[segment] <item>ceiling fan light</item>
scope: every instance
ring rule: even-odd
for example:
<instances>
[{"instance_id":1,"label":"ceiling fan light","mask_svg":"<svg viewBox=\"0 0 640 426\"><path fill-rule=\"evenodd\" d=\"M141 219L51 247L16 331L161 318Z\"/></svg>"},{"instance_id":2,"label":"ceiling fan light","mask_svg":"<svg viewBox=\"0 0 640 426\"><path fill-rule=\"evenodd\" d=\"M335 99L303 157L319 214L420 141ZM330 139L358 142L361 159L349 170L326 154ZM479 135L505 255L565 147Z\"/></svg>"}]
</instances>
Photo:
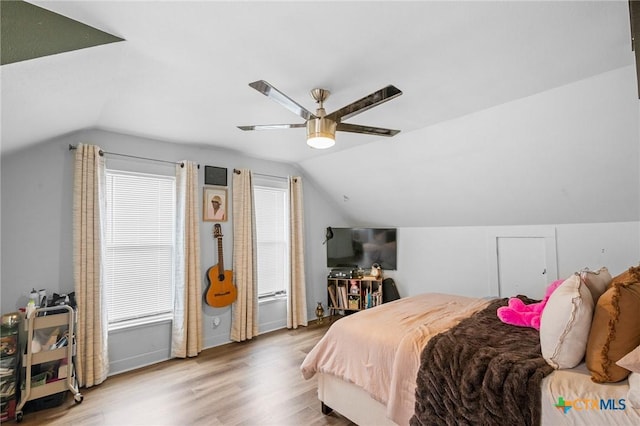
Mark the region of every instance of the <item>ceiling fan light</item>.
<instances>
[{"instance_id":1,"label":"ceiling fan light","mask_svg":"<svg viewBox=\"0 0 640 426\"><path fill-rule=\"evenodd\" d=\"M332 147L335 143L336 122L332 120L324 118L315 118L307 121L307 144L311 147L317 149L324 149Z\"/></svg>"},{"instance_id":2,"label":"ceiling fan light","mask_svg":"<svg viewBox=\"0 0 640 426\"><path fill-rule=\"evenodd\" d=\"M307 144L311 147L315 149L326 149L331 147L335 144L335 140L331 138L327 137L313 137L307 139Z\"/></svg>"}]
</instances>

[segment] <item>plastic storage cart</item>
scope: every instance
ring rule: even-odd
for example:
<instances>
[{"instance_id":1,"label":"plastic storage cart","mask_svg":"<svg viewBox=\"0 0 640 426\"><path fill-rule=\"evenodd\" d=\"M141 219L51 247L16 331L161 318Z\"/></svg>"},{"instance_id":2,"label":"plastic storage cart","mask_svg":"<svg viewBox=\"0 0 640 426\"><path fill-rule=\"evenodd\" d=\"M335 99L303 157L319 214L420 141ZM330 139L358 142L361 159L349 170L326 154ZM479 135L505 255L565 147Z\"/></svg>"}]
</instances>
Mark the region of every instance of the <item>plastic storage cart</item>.
<instances>
[{"instance_id":1,"label":"plastic storage cart","mask_svg":"<svg viewBox=\"0 0 640 426\"><path fill-rule=\"evenodd\" d=\"M26 352L23 356L22 365L23 376L21 397L16 409L16 421L21 422L23 418L22 408L29 401L68 391L73 392L75 403L82 403L83 395L79 392L74 363L75 349L75 336L74 332L75 318L75 312L72 307L65 305L48 307L40 308L27 315L25 323L26 331ZM53 340L43 343L33 339L36 334L43 334L48 330L58 331L51 334ZM43 365L50 367L49 371L33 373ZM51 366L57 366L57 371L52 371Z\"/></svg>"},{"instance_id":2,"label":"plastic storage cart","mask_svg":"<svg viewBox=\"0 0 640 426\"><path fill-rule=\"evenodd\" d=\"M4 422L15 416L17 393L17 385L19 382L19 375L20 359L21 353L19 343L19 327L22 316L18 311L13 313L2 315L0 351L0 422Z\"/></svg>"}]
</instances>

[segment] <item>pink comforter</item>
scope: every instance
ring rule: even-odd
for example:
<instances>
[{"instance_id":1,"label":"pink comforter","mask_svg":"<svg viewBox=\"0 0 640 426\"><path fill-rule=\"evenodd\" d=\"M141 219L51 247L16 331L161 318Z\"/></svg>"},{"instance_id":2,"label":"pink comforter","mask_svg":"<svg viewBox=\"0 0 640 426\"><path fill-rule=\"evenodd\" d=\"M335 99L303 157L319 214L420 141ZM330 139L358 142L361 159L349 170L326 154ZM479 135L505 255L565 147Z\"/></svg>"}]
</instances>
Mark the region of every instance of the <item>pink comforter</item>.
<instances>
[{"instance_id":1,"label":"pink comforter","mask_svg":"<svg viewBox=\"0 0 640 426\"><path fill-rule=\"evenodd\" d=\"M301 366L303 376L308 380L317 372L328 373L360 386L375 399L387 407L387 417L400 425L407 425L414 412L416 379L420 361L420 353L431 337L456 325L463 319L487 306L488 300L446 294L428 293L398 300L342 318L333 324L324 336L306 357Z\"/></svg>"}]
</instances>

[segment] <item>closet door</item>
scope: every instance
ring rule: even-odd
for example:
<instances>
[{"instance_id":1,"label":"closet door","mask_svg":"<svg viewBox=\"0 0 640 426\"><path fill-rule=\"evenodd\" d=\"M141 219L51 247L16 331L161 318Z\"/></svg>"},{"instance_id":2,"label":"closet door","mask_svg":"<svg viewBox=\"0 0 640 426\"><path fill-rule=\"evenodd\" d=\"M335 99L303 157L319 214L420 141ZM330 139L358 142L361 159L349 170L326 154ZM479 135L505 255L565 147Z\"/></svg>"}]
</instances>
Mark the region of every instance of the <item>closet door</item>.
<instances>
[{"instance_id":1,"label":"closet door","mask_svg":"<svg viewBox=\"0 0 640 426\"><path fill-rule=\"evenodd\" d=\"M546 288L550 283L558 279L557 253L556 246L556 232L555 227L532 227L525 226L521 227L489 229L487 234L489 270L489 280L488 285L489 295L504 298L522 294L534 299L542 299Z\"/></svg>"},{"instance_id":2,"label":"closet door","mask_svg":"<svg viewBox=\"0 0 640 426\"><path fill-rule=\"evenodd\" d=\"M546 260L546 240L541 237L498 237L497 242L499 293L501 297L510 297L520 294L536 299L541 299L544 295L545 289L548 284L548 266Z\"/></svg>"}]
</instances>

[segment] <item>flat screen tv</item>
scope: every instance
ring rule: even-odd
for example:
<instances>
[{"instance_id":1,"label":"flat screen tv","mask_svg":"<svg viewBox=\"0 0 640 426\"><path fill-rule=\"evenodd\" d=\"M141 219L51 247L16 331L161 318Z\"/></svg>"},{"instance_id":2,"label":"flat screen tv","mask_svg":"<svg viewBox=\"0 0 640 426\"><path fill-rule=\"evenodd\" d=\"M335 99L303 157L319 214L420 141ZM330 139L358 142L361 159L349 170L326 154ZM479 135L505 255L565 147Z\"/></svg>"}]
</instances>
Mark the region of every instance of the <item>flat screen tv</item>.
<instances>
[{"instance_id":1,"label":"flat screen tv","mask_svg":"<svg viewBox=\"0 0 640 426\"><path fill-rule=\"evenodd\" d=\"M327 267L331 268L356 266L364 269L369 268L375 263L379 264L383 270L397 270L397 237L395 228L331 228L333 235L327 242Z\"/></svg>"}]
</instances>

